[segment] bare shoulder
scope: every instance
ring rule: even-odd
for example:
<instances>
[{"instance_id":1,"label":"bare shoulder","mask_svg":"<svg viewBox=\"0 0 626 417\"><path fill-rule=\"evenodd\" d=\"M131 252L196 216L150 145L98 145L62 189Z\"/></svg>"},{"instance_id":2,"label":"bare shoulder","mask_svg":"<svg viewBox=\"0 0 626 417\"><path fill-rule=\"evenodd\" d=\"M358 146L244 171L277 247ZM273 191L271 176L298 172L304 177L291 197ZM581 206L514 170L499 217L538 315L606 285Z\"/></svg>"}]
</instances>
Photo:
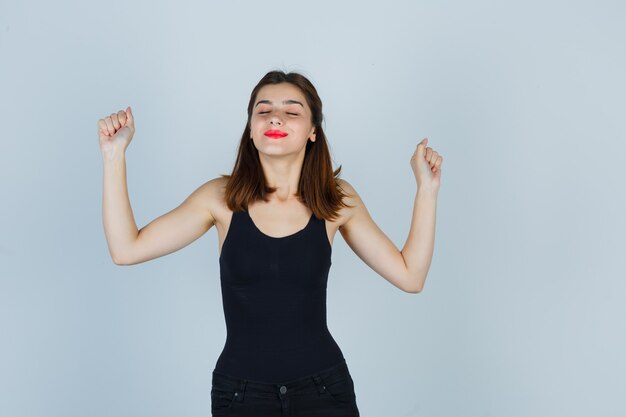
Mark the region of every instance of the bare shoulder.
<instances>
[{"instance_id":1,"label":"bare shoulder","mask_svg":"<svg viewBox=\"0 0 626 417\"><path fill-rule=\"evenodd\" d=\"M344 202L352 207L342 207L340 211L339 227L342 228L348 223L355 213L365 208L363 202L355 188L351 183L344 179L337 179L337 183L347 196L344 198Z\"/></svg>"},{"instance_id":2,"label":"bare shoulder","mask_svg":"<svg viewBox=\"0 0 626 417\"><path fill-rule=\"evenodd\" d=\"M228 180L223 177L217 177L210 180L205 183L207 189L206 193L208 209L211 214L211 220L212 224L217 224L222 226L226 219L230 219L231 212L226 203L224 198L226 185Z\"/></svg>"},{"instance_id":3,"label":"bare shoulder","mask_svg":"<svg viewBox=\"0 0 626 417\"><path fill-rule=\"evenodd\" d=\"M221 203L223 199L223 189L225 185L225 179L221 177L216 177L205 182L195 189L189 196L185 202L200 207L207 212L209 225L211 228L216 222L216 218L221 209Z\"/></svg>"},{"instance_id":4,"label":"bare shoulder","mask_svg":"<svg viewBox=\"0 0 626 417\"><path fill-rule=\"evenodd\" d=\"M342 178L338 178L337 181L338 185L345 191L349 194L353 194L356 192L353 186L346 180ZM352 198L352 195L348 196Z\"/></svg>"}]
</instances>

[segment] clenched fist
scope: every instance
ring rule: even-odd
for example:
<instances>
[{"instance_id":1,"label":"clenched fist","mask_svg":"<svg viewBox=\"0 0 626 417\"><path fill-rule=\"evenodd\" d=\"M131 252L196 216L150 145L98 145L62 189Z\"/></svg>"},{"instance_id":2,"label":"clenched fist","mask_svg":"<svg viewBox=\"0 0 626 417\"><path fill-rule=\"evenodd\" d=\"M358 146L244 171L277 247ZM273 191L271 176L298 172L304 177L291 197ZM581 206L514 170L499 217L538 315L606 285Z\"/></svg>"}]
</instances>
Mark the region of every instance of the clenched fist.
<instances>
[{"instance_id":1,"label":"clenched fist","mask_svg":"<svg viewBox=\"0 0 626 417\"><path fill-rule=\"evenodd\" d=\"M106 117L98 120L98 126L99 144L103 157L110 157L123 154L131 141L135 131L133 114L129 105L126 110L121 110Z\"/></svg>"},{"instance_id":2,"label":"clenched fist","mask_svg":"<svg viewBox=\"0 0 626 417\"><path fill-rule=\"evenodd\" d=\"M441 166L443 161L443 157L439 155L439 153L431 148L426 146L428 143L428 138L424 138L416 147L416 149L410 161L411 166L413 171L419 188L426 188L431 190L438 191L440 187L441 173Z\"/></svg>"}]
</instances>

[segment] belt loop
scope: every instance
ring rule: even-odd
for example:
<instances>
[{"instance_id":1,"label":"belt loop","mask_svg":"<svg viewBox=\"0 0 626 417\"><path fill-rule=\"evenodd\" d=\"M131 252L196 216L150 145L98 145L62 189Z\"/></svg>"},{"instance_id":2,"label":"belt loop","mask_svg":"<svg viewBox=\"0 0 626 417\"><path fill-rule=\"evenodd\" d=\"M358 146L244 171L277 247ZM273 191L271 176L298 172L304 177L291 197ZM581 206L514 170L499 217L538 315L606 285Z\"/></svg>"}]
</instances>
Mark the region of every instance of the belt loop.
<instances>
[{"instance_id":1,"label":"belt loop","mask_svg":"<svg viewBox=\"0 0 626 417\"><path fill-rule=\"evenodd\" d=\"M239 391L235 393L236 397L235 400L242 402L244 401L244 395L246 386L248 381L244 379L241 383L240 386Z\"/></svg>"},{"instance_id":2,"label":"belt loop","mask_svg":"<svg viewBox=\"0 0 626 417\"><path fill-rule=\"evenodd\" d=\"M313 379L317 387L319 393L323 393L324 392L326 388L323 381L319 375L319 374L313 376Z\"/></svg>"}]
</instances>

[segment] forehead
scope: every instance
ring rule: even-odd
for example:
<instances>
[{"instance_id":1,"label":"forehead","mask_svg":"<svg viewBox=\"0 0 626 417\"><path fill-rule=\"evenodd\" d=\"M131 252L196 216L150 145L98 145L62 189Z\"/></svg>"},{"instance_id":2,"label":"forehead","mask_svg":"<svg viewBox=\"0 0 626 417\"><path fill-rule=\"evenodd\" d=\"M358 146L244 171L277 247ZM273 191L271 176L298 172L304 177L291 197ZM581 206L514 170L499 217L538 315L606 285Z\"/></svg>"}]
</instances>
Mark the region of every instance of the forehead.
<instances>
[{"instance_id":1,"label":"forehead","mask_svg":"<svg viewBox=\"0 0 626 417\"><path fill-rule=\"evenodd\" d=\"M299 88L289 83L281 83L279 84L270 84L262 87L257 94L255 101L255 105L261 100L269 100L275 105L281 105L284 100L296 100L301 103L307 108L306 98Z\"/></svg>"}]
</instances>

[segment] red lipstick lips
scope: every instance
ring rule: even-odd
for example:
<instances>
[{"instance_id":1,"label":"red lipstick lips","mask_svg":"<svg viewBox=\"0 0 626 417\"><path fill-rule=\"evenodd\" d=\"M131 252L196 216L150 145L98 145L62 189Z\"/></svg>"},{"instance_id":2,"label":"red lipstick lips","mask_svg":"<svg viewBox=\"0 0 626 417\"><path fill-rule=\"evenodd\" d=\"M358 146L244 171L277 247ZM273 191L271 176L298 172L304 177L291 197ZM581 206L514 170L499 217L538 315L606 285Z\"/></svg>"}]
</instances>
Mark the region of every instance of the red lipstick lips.
<instances>
[{"instance_id":1,"label":"red lipstick lips","mask_svg":"<svg viewBox=\"0 0 626 417\"><path fill-rule=\"evenodd\" d=\"M263 134L269 137L276 138L281 138L287 136L287 133L279 130L268 130Z\"/></svg>"}]
</instances>

